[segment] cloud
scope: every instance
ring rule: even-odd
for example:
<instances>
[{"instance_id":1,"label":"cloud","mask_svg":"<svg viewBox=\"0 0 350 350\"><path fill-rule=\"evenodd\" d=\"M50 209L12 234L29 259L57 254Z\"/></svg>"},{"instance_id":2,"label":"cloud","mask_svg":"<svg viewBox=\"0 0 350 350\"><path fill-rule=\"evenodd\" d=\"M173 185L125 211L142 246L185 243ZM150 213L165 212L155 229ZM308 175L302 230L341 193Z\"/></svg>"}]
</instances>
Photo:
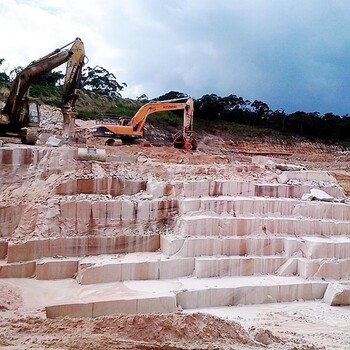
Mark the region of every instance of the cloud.
<instances>
[{"instance_id":1,"label":"cloud","mask_svg":"<svg viewBox=\"0 0 350 350\"><path fill-rule=\"evenodd\" d=\"M144 93L153 98L173 89L187 93L197 98L205 94L215 93L221 96L235 94L251 100L258 99L264 101L273 109L282 108L289 112L297 110L329 112L344 114L350 111L350 99L347 92L350 87L348 76L349 68L348 58L350 53L348 23L350 12L350 3L340 0L283 0L217 0L193 0L186 2L182 0L91 0L87 1L78 0L30 0L26 1L0 0L1 21L0 30L8 35L2 35L2 58L14 65L23 65L80 36L85 44L90 66L101 65L115 74L118 81L128 83L123 96L135 97Z\"/></svg>"}]
</instances>

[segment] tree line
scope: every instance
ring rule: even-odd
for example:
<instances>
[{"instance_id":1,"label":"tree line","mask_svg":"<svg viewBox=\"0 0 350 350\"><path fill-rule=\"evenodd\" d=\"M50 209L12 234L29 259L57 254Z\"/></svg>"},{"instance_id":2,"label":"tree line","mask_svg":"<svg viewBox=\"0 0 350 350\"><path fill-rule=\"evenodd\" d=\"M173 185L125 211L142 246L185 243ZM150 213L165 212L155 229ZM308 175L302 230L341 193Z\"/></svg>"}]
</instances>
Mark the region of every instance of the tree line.
<instances>
[{"instance_id":1,"label":"tree line","mask_svg":"<svg viewBox=\"0 0 350 350\"><path fill-rule=\"evenodd\" d=\"M250 101L232 94L225 97L221 97L215 94L207 94L195 100L195 119L200 119L215 123L222 121L248 125L250 126L273 129L285 133L294 134L313 139L319 139L329 143L337 143L350 144L350 116L347 114L342 116L331 113L321 114L317 112L310 112L298 111L288 114L283 109L273 110L265 103L259 100ZM82 89L101 95L112 98L121 97L121 92L127 85L124 83L118 83L115 75L99 65L93 68L87 67L83 70L82 81ZM40 77L34 84L45 86L61 86L63 83L64 73L55 71ZM4 71L0 71L0 82L11 83L15 77L23 68L18 66L8 74ZM162 100L177 98L185 98L188 96L181 92L171 91L155 99ZM144 94L136 98L140 103L146 103L150 99ZM0 59L0 67L4 63L4 59Z\"/></svg>"}]
</instances>

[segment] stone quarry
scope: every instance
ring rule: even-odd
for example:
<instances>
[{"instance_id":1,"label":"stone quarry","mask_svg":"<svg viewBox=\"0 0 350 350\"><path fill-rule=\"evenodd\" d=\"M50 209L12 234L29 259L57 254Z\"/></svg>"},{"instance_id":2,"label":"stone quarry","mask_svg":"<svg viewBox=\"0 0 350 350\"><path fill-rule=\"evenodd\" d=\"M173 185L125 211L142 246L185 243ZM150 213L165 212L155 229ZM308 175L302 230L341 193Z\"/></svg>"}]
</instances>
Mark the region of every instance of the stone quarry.
<instances>
[{"instance_id":1,"label":"stone quarry","mask_svg":"<svg viewBox=\"0 0 350 350\"><path fill-rule=\"evenodd\" d=\"M86 146L53 146L43 142L31 147L8 142L0 148L1 193L0 220L0 283L4 291L0 306L0 318L5 330L11 329L11 321L19 317L38 317L38 323L49 319L59 328L60 320L84 318L84 322L95 322L95 318L115 315L153 317L152 321L166 317L182 317L199 312L227 318L229 309L232 314L230 319L252 327L259 323L270 335L268 343L271 348L286 348L270 334L271 330L286 338L284 344L293 341L294 349L346 349L350 344L349 328L338 328L339 344L335 343L331 332L309 337L310 345L302 344L303 324L299 318L300 332L293 328L294 334L266 322L248 322L244 315L252 315L253 308L262 315L268 309L272 320L278 317L271 312L283 306L308 311L314 316L326 307L328 315L341 306L346 319L350 320L350 206L348 197L349 153L307 145L304 152L282 146L269 151L266 144L250 149L248 144L226 146L225 152L213 143L203 142L195 153L174 149L170 146L143 148L139 146L102 146L89 139L87 143L105 151L107 158L100 160L80 160L78 149ZM261 338L251 336L248 341L236 349L266 347ZM6 337L5 331L2 346L20 345L21 338ZM218 344L217 348L235 348L234 341L230 344ZM190 338L182 348L193 348ZM289 321L286 312L283 321Z\"/></svg>"}]
</instances>

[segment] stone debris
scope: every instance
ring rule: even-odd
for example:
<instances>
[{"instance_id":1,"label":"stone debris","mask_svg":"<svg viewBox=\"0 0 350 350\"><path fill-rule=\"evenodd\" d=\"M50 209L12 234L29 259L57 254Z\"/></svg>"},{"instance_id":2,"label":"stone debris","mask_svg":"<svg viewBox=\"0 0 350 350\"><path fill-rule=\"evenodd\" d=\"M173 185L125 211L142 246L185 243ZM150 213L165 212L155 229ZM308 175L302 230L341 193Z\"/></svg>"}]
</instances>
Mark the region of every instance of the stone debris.
<instances>
[{"instance_id":1,"label":"stone debris","mask_svg":"<svg viewBox=\"0 0 350 350\"><path fill-rule=\"evenodd\" d=\"M345 284L335 283L329 283L326 291L324 297L324 302L331 306L346 306L350 305L350 286Z\"/></svg>"}]
</instances>

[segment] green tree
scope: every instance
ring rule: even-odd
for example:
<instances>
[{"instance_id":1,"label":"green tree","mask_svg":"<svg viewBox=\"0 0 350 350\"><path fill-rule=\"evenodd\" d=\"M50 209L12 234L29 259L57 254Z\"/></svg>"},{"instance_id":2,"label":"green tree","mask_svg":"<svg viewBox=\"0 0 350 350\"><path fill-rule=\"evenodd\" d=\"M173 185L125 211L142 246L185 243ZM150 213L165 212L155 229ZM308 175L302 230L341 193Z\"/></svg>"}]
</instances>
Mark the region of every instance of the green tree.
<instances>
[{"instance_id":1,"label":"green tree","mask_svg":"<svg viewBox=\"0 0 350 350\"><path fill-rule=\"evenodd\" d=\"M147 103L149 100L148 96L145 94L143 94L137 97L136 98L136 99L138 102Z\"/></svg>"},{"instance_id":2,"label":"green tree","mask_svg":"<svg viewBox=\"0 0 350 350\"><path fill-rule=\"evenodd\" d=\"M122 91L128 84L124 83L119 84L114 74L110 72L104 68L100 66L95 66L94 68L88 67L83 70L82 83L83 88L87 90L91 91L97 94L115 98L116 97L121 97L120 91Z\"/></svg>"},{"instance_id":3,"label":"green tree","mask_svg":"<svg viewBox=\"0 0 350 350\"><path fill-rule=\"evenodd\" d=\"M36 85L45 86L49 86L53 87L57 86L61 86L63 81L64 75L62 72L58 71L52 71L48 73L39 77L38 78L35 82Z\"/></svg>"},{"instance_id":4,"label":"green tree","mask_svg":"<svg viewBox=\"0 0 350 350\"><path fill-rule=\"evenodd\" d=\"M162 95L155 99L156 100L161 101L173 99L179 99L186 98L190 97L188 95L181 92L175 91L171 91L167 93L163 95Z\"/></svg>"}]
</instances>

